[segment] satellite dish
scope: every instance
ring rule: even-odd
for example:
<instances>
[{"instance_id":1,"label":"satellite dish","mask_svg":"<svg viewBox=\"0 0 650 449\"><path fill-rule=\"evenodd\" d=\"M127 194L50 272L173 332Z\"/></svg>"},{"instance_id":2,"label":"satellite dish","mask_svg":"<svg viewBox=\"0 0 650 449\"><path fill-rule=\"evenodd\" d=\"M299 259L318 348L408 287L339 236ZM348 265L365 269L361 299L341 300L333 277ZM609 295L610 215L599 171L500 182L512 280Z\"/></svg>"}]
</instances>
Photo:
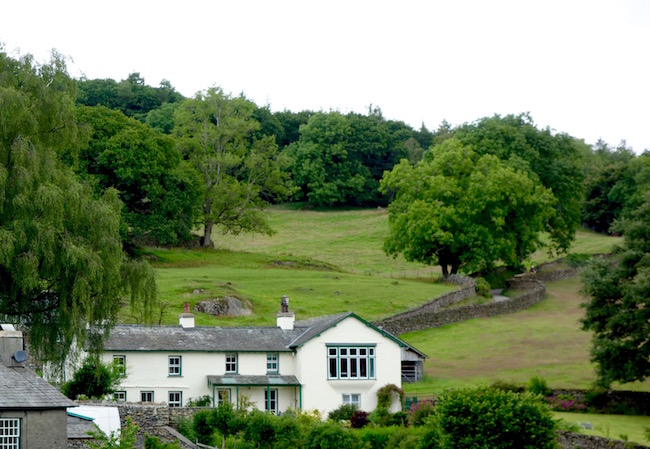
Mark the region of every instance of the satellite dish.
<instances>
[{"instance_id":1,"label":"satellite dish","mask_svg":"<svg viewBox=\"0 0 650 449\"><path fill-rule=\"evenodd\" d=\"M13 356L14 360L19 363L25 362L27 358L27 353L23 350L19 350L15 352Z\"/></svg>"}]
</instances>

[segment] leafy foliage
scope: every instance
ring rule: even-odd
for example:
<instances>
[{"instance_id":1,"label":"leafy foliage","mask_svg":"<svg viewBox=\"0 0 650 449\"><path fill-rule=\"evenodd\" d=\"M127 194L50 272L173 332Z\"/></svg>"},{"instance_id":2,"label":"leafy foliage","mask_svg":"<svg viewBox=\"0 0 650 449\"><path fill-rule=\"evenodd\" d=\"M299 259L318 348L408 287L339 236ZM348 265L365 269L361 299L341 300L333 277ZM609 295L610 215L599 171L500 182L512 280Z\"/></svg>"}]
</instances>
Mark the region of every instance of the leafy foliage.
<instances>
[{"instance_id":1,"label":"leafy foliage","mask_svg":"<svg viewBox=\"0 0 650 449\"><path fill-rule=\"evenodd\" d=\"M76 399L79 395L84 395L89 398L103 399L105 396L113 393L117 384L119 383L120 374L116 367L107 365L103 363L95 357L87 357L80 369L74 373L73 379L62 386L62 392L71 399Z\"/></svg>"},{"instance_id":2,"label":"leafy foliage","mask_svg":"<svg viewBox=\"0 0 650 449\"><path fill-rule=\"evenodd\" d=\"M402 123L386 121L379 110L374 110L368 115L352 114L344 115L338 112L320 112L311 116L307 124L301 127L299 140L285 150L293 160L292 171L296 185L301 188L309 203L316 206L363 205L385 204L386 200L380 197L378 189L380 180L385 170L390 170L402 158L406 158L408 154L405 142L413 136L412 130Z\"/></svg>"},{"instance_id":3,"label":"leafy foliage","mask_svg":"<svg viewBox=\"0 0 650 449\"><path fill-rule=\"evenodd\" d=\"M548 229L553 249L562 252L566 252L574 238L580 222L581 205L583 189L583 163L584 143L566 134L552 132L549 128L538 130L529 114L486 117L470 124L465 124L454 131L454 136L464 145L468 145L479 155L492 154L512 167L526 172L530 178L541 183L554 197L552 214L545 217L545 225Z\"/></svg>"},{"instance_id":4,"label":"leafy foliage","mask_svg":"<svg viewBox=\"0 0 650 449\"><path fill-rule=\"evenodd\" d=\"M339 424L332 421L318 424L313 427L308 434L306 440L305 449L327 449L354 448L364 448L364 445L357 433L348 431Z\"/></svg>"},{"instance_id":5,"label":"leafy foliage","mask_svg":"<svg viewBox=\"0 0 650 449\"><path fill-rule=\"evenodd\" d=\"M628 218L621 221L615 228L624 234L623 246L617 249L616 265L612 267L610 261L596 260L582 273L583 293L591 299L583 305L587 313L583 321L583 330L593 331L592 344L592 359L597 365L598 376L602 385L607 386L614 381L624 382L641 381L650 376L650 345L648 340L650 332L650 236L648 224L650 220L650 191L646 191L643 204Z\"/></svg>"},{"instance_id":6,"label":"leafy foliage","mask_svg":"<svg viewBox=\"0 0 650 449\"><path fill-rule=\"evenodd\" d=\"M505 165L494 155L479 156L455 139L449 139L432 149L427 158L414 167L404 160L390 172L385 174L381 187L384 192L395 192L395 200L389 205L389 232L384 243L384 250L391 255L403 254L406 260L440 265L445 276L461 271L472 272L491 269L498 259L509 265L518 266L541 245L539 235L552 212L554 201L551 193L533 180L523 171Z\"/></svg>"},{"instance_id":7,"label":"leafy foliage","mask_svg":"<svg viewBox=\"0 0 650 449\"><path fill-rule=\"evenodd\" d=\"M91 449L131 449L135 448L136 441L136 437L139 427L134 424L130 418L127 418L127 424L118 431L116 432L112 432L110 436L106 435L103 431L99 430L91 433L91 440L86 443Z\"/></svg>"},{"instance_id":8,"label":"leafy foliage","mask_svg":"<svg viewBox=\"0 0 650 449\"><path fill-rule=\"evenodd\" d=\"M393 384L387 384L379 389L377 392L377 407L388 408L392 405L393 399L393 394L398 394L401 404L404 400L405 393L402 389Z\"/></svg>"},{"instance_id":9,"label":"leafy foliage","mask_svg":"<svg viewBox=\"0 0 650 449\"><path fill-rule=\"evenodd\" d=\"M444 449L484 448L541 449L546 448L551 449L555 447L555 424L551 413L546 406L537 396L507 392L491 388L453 390L445 393L439 397L434 420L430 422L433 432L427 436L424 442L427 447L437 447ZM436 445L430 445L434 440Z\"/></svg>"},{"instance_id":10,"label":"leafy foliage","mask_svg":"<svg viewBox=\"0 0 650 449\"><path fill-rule=\"evenodd\" d=\"M59 155L67 154L70 160L74 160L79 141L73 112L74 84L67 74L64 62L56 53L48 64L35 65L29 56L14 61L0 50L0 109L7 112L0 115L0 317L10 322L19 322L27 326L31 345L45 360L63 360L73 340L82 345L86 342L88 325L100 332L114 322L122 300L130 293L132 305L139 304L147 311L156 295L152 269L146 263L128 260L123 252L120 234L120 214L122 205L115 190L107 189L99 199L88 186L79 182L72 171L61 163ZM90 343L101 343L99 337Z\"/></svg>"},{"instance_id":11,"label":"leafy foliage","mask_svg":"<svg viewBox=\"0 0 650 449\"><path fill-rule=\"evenodd\" d=\"M253 134L261 128L253 116L255 105L244 97L233 97L216 88L211 88L186 101L176 110L174 134L181 149L186 158L200 174L202 181L202 220L204 231L203 246L212 246L212 229L215 225L224 233L238 234L243 231L271 234L271 229L261 211L270 200L281 200L291 193L289 176L284 170L288 162L278 151L274 138L267 135L258 139Z\"/></svg>"},{"instance_id":12,"label":"leafy foliage","mask_svg":"<svg viewBox=\"0 0 650 449\"><path fill-rule=\"evenodd\" d=\"M112 187L120 191L119 195L125 206L124 218L128 227L128 236L137 243L174 244L191 239L194 225L198 216L201 188L198 176L191 167L185 163L172 138L161 134L134 119L125 116L121 112L99 107L79 107L76 112L79 123L87 130L88 144L79 154L79 172L95 177L100 191Z\"/></svg>"},{"instance_id":13,"label":"leafy foliage","mask_svg":"<svg viewBox=\"0 0 650 449\"><path fill-rule=\"evenodd\" d=\"M545 397L553 393L551 389L544 378L538 376L534 376L529 381L528 390L529 392Z\"/></svg>"},{"instance_id":14,"label":"leafy foliage","mask_svg":"<svg viewBox=\"0 0 650 449\"><path fill-rule=\"evenodd\" d=\"M353 414L356 409L356 406L352 404L342 404L337 408L329 412L328 419L334 421L344 421L349 422Z\"/></svg>"}]
</instances>

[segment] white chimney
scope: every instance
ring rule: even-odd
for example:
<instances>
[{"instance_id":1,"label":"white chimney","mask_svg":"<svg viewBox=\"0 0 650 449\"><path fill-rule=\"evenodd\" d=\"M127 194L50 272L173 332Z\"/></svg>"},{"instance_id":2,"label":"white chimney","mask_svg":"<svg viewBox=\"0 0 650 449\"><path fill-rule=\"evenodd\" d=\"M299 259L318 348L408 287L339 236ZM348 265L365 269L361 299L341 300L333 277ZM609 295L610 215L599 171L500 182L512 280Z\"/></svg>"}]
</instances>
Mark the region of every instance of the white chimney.
<instances>
[{"instance_id":1,"label":"white chimney","mask_svg":"<svg viewBox=\"0 0 650 449\"><path fill-rule=\"evenodd\" d=\"M295 314L289 311L289 301L288 296L284 295L281 301L281 311L277 315L277 327L279 327L283 330L293 330L294 326L295 318Z\"/></svg>"},{"instance_id":2,"label":"white chimney","mask_svg":"<svg viewBox=\"0 0 650 449\"><path fill-rule=\"evenodd\" d=\"M194 315L190 312L189 303L185 301L184 306L184 312L179 315L179 323L184 329L189 328L195 328L195 322Z\"/></svg>"}]
</instances>

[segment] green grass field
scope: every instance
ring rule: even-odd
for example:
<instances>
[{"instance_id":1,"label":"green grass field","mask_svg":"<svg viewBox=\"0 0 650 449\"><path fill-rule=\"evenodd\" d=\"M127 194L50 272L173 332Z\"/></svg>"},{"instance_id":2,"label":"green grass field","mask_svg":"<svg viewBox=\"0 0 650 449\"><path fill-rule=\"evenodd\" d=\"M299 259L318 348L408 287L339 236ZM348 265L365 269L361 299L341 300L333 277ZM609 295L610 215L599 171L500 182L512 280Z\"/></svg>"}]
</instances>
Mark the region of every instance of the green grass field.
<instances>
[{"instance_id":1,"label":"green grass field","mask_svg":"<svg viewBox=\"0 0 650 449\"><path fill-rule=\"evenodd\" d=\"M581 330L579 321L584 312L579 306L585 299L579 295L580 285L578 278L546 283L547 299L525 311L486 319L476 319L437 328L402 335L403 339L421 350L429 356L425 363L426 380L416 384L405 384L404 388L412 395L430 395L451 387L461 387L471 385L486 385L498 380L527 384L531 377L539 376L545 379L551 388L589 388L595 380L594 367L590 361L590 334ZM650 391L650 381L613 387L620 389Z\"/></svg>"}]
</instances>

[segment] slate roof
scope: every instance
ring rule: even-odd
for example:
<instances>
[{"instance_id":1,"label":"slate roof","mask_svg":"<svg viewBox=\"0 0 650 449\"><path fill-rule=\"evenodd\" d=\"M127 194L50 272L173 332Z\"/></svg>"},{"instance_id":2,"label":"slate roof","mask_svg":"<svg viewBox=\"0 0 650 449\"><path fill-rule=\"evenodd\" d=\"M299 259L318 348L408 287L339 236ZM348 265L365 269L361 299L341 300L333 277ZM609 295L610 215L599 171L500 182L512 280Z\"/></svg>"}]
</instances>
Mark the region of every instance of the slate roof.
<instances>
[{"instance_id":1,"label":"slate roof","mask_svg":"<svg viewBox=\"0 0 650 449\"><path fill-rule=\"evenodd\" d=\"M290 375L235 375L214 375L208 376L208 381L209 385L224 386L299 386L300 383L296 376Z\"/></svg>"},{"instance_id":2,"label":"slate roof","mask_svg":"<svg viewBox=\"0 0 650 449\"><path fill-rule=\"evenodd\" d=\"M104 344L104 351L156 351L211 352L289 352L301 346L347 318L353 317L405 348L413 348L395 336L367 322L351 312L337 314L294 322L294 330L283 330L278 327L202 327L184 328L180 325L169 326L117 325L111 330L109 337Z\"/></svg>"},{"instance_id":3,"label":"slate roof","mask_svg":"<svg viewBox=\"0 0 650 449\"><path fill-rule=\"evenodd\" d=\"M46 381L28 368L22 366L8 367L0 360L0 410L7 409L54 409L70 407L75 405L74 403Z\"/></svg>"},{"instance_id":4,"label":"slate roof","mask_svg":"<svg viewBox=\"0 0 650 449\"><path fill-rule=\"evenodd\" d=\"M305 330L298 329L284 331L277 327L204 327L184 328L180 326L153 326L131 325L116 325L110 332L109 338L104 342L104 350L109 351L186 351L219 352L235 351L240 352L252 351L269 352L283 352L290 351L289 343Z\"/></svg>"}]
</instances>

